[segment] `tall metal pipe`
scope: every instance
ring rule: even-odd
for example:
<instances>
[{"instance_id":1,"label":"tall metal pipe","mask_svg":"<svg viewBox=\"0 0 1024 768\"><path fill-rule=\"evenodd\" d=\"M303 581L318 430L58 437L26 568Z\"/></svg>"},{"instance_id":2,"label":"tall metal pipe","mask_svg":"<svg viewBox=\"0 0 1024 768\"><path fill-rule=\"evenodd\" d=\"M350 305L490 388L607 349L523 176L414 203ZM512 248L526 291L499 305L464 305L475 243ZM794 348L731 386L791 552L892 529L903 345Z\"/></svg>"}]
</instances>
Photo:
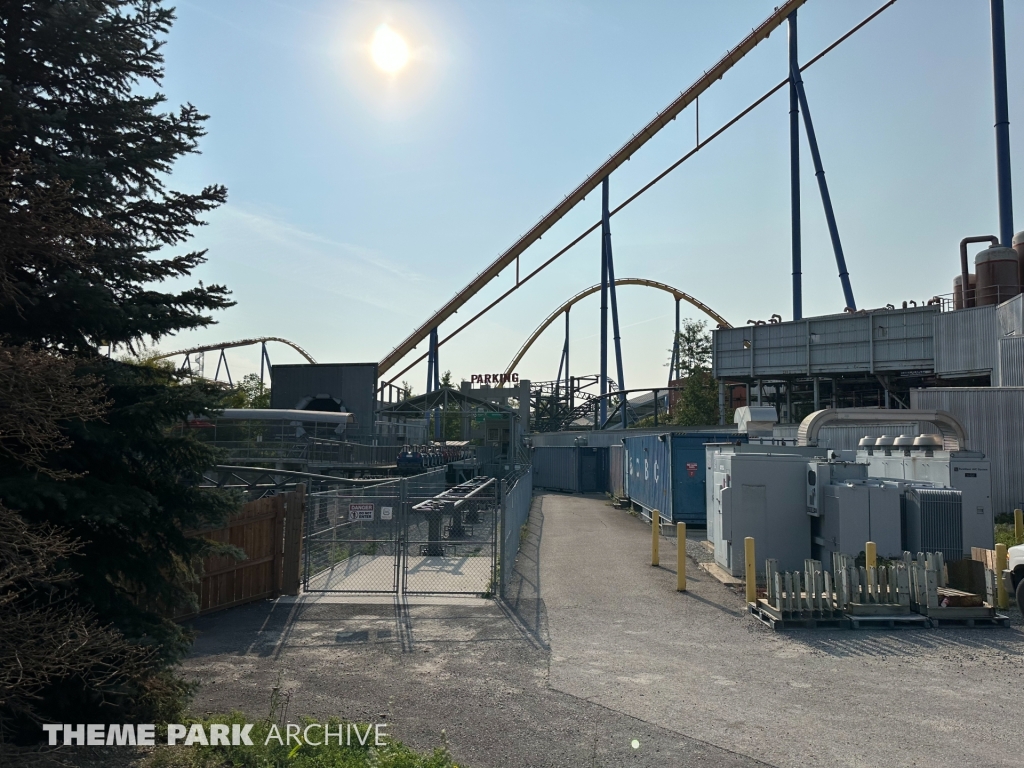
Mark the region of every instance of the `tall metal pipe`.
<instances>
[{"instance_id":1,"label":"tall metal pipe","mask_svg":"<svg viewBox=\"0 0 1024 768\"><path fill-rule=\"evenodd\" d=\"M1011 247L1013 235L1013 222L1009 125L1003 0L990 0L991 14L995 119L995 126L1000 245Z\"/></svg>"},{"instance_id":2,"label":"tall metal pipe","mask_svg":"<svg viewBox=\"0 0 1024 768\"><path fill-rule=\"evenodd\" d=\"M856 305L842 248L834 213L822 164L802 79L798 67L791 67L791 77L795 83L809 146L832 244L847 307L856 311Z\"/></svg>"},{"instance_id":3,"label":"tall metal pipe","mask_svg":"<svg viewBox=\"0 0 1024 768\"><path fill-rule=\"evenodd\" d=\"M796 85L791 74L789 87L790 109L791 212L793 320L802 320L802 278L800 181L799 172L800 168L799 119L799 98ZM799 70L797 36L797 11L794 10L788 17L789 68L791 73Z\"/></svg>"}]
</instances>

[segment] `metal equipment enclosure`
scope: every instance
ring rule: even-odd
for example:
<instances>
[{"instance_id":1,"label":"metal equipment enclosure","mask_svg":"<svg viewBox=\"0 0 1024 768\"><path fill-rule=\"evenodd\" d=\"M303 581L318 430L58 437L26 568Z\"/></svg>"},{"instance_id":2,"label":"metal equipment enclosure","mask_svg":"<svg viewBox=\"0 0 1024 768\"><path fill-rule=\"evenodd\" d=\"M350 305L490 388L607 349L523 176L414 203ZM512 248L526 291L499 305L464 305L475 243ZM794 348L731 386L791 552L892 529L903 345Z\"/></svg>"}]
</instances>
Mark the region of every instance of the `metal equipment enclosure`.
<instances>
[{"instance_id":1,"label":"metal equipment enclosure","mask_svg":"<svg viewBox=\"0 0 1024 768\"><path fill-rule=\"evenodd\" d=\"M359 364L317 364L273 365L271 371L271 408L328 411L347 411L353 414L356 423L349 425L349 437L369 438L373 435L377 366L376 362Z\"/></svg>"},{"instance_id":2,"label":"metal equipment enclosure","mask_svg":"<svg viewBox=\"0 0 1024 768\"><path fill-rule=\"evenodd\" d=\"M539 447L532 450L531 462L534 469L533 482L534 487L559 491L589 493L602 492L607 489L608 464L608 448L577 447Z\"/></svg>"},{"instance_id":3,"label":"metal equipment enclosure","mask_svg":"<svg viewBox=\"0 0 1024 768\"><path fill-rule=\"evenodd\" d=\"M607 491L616 498L623 498L625 495L625 450L623 444L613 445L608 447L608 462Z\"/></svg>"},{"instance_id":4,"label":"metal equipment enclosure","mask_svg":"<svg viewBox=\"0 0 1024 768\"><path fill-rule=\"evenodd\" d=\"M625 495L633 502L648 512L657 509L661 518L670 523L684 522L692 526L702 527L707 521L705 487L705 444L722 441L722 432L692 432L687 433L671 433L625 438ZM736 441L745 440L746 435L736 435Z\"/></svg>"},{"instance_id":5,"label":"metal equipment enclosure","mask_svg":"<svg viewBox=\"0 0 1024 768\"><path fill-rule=\"evenodd\" d=\"M851 480L822 486L822 515L811 521L812 529L814 559L830 562L832 553L855 554L864 551L866 541L875 541L878 556L897 560L903 553L901 530L901 489L896 483L874 480Z\"/></svg>"},{"instance_id":6,"label":"metal equipment enclosure","mask_svg":"<svg viewBox=\"0 0 1024 768\"><path fill-rule=\"evenodd\" d=\"M709 452L712 463L708 471L713 486L709 536L714 536L715 562L735 576L743 576L745 567L744 539L752 536L755 540L757 562L763 564L767 558L777 559L779 570L801 570L805 559L811 558L811 528L806 506L806 475L809 461L805 456L772 454Z\"/></svg>"},{"instance_id":7,"label":"metal equipment enclosure","mask_svg":"<svg viewBox=\"0 0 1024 768\"><path fill-rule=\"evenodd\" d=\"M969 436L971 449L982 452L991 465L991 505L993 514L1012 513L1013 509L1024 507L1024 389L1020 387L967 387L959 388L911 389L911 407L917 409L938 409L948 412L963 425ZM968 511L964 516L969 519L972 513Z\"/></svg>"},{"instance_id":8,"label":"metal equipment enclosure","mask_svg":"<svg viewBox=\"0 0 1024 768\"><path fill-rule=\"evenodd\" d=\"M754 378L803 375L812 376L845 373L899 372L914 369L932 369L934 362L934 342L933 319L940 312L938 304L906 309L880 310L827 316L774 324L756 325L713 331L713 375L717 378Z\"/></svg>"}]
</instances>

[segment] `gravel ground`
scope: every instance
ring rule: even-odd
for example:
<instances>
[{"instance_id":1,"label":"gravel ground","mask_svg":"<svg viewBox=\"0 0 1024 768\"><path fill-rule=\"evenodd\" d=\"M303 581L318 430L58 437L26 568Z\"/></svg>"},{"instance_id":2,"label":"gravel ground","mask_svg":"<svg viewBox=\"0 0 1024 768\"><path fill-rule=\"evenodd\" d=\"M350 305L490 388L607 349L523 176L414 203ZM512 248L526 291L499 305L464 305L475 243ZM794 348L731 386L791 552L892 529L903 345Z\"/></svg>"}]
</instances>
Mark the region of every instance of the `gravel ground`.
<instances>
[{"instance_id":1,"label":"gravel ground","mask_svg":"<svg viewBox=\"0 0 1024 768\"><path fill-rule=\"evenodd\" d=\"M676 593L674 569L649 567L650 525L595 499L545 494L533 515L541 529L540 577L552 648L549 683L553 688L778 766L836 765L841 766L1020 766L1020 698L1024 685L1024 634L1019 613L1013 610L1013 628L772 632L745 614L743 599L696 568L688 571L688 593ZM661 539L661 563L675 564L675 540Z\"/></svg>"},{"instance_id":2,"label":"gravel ground","mask_svg":"<svg viewBox=\"0 0 1024 768\"><path fill-rule=\"evenodd\" d=\"M492 766L808 766L1019 765L1019 696L1022 685L1024 635L1018 613L1012 629L772 633L745 614L742 598L690 564L687 594L676 593L674 570L649 566L650 527L599 497L537 495L507 604L475 599L422 600L413 604L339 598L283 600L241 607L196 621L200 635L185 670L203 684L194 706L198 714L239 708L255 718L266 713L275 684L286 694L290 720L303 715L389 721L396 737L422 750L446 743L461 766ZM661 541L662 563L675 567L675 540Z\"/></svg>"}]
</instances>

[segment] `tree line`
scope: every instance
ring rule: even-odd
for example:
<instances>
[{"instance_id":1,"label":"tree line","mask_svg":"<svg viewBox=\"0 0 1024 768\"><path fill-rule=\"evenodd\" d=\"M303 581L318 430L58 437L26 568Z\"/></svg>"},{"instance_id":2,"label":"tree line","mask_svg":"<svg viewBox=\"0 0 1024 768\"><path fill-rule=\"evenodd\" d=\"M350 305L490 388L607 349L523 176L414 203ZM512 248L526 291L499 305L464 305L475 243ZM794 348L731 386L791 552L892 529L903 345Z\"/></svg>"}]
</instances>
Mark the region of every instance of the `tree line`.
<instances>
[{"instance_id":1,"label":"tree line","mask_svg":"<svg viewBox=\"0 0 1024 768\"><path fill-rule=\"evenodd\" d=\"M168 180L177 160L198 152L207 119L194 105L170 106L161 92L164 44L174 20L173 9L149 0L0 1L0 741L38 739L41 722L159 722L175 718L185 705L190 688L173 670L191 644L186 629L166 618L174 608L195 600L196 564L210 546L185 532L220 524L239 504L235 497L198 486L204 469L215 462L215 453L177 426L191 415L213 414L239 394L165 366L145 364L131 357L169 334L209 326L215 312L233 305L228 290L219 284L176 287L207 259L205 251L189 248L190 238L208 213L228 199L225 187L215 184L191 192L172 188ZM130 353L120 360L101 353L112 346Z\"/></svg>"}]
</instances>

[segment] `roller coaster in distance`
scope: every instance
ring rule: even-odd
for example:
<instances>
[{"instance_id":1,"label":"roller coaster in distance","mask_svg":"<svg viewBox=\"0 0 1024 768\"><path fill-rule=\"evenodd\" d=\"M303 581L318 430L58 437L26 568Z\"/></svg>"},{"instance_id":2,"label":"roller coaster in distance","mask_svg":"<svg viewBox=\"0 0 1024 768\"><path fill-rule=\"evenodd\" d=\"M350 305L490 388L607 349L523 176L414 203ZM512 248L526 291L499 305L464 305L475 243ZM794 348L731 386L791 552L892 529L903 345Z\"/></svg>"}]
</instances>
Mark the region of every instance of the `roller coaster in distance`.
<instances>
[{"instance_id":1,"label":"roller coaster in distance","mask_svg":"<svg viewBox=\"0 0 1024 768\"><path fill-rule=\"evenodd\" d=\"M807 96L801 74L897 2L889 0L801 66L797 54L797 10L808 0L789 0L779 5L771 15L588 177L471 282L378 363L378 374L384 379L381 387L391 386L418 363L428 361L428 392L436 386L440 347L463 331L592 233L601 229L601 285L583 292L587 295L601 291L601 342L599 383L600 423L606 424L610 390L625 391L617 306L610 219L777 92L788 86L790 98L790 138L792 205L793 319L802 319L799 170L800 128L802 118L843 293L845 310L857 308L815 134ZM788 23L788 76L704 139L700 139L699 97L783 23ZM689 106L695 105L696 146L614 208L609 207L609 183L611 174ZM602 218L524 276L520 277L520 257L581 201L600 188L602 199ZM514 263L516 283L444 337L439 335L439 326L467 304L476 294ZM395 373L391 373L423 340L428 340L428 350ZM610 309L616 364L615 376L608 375ZM527 343L508 371L543 331L562 312L556 311ZM557 380L570 380L566 347ZM622 424L626 426L628 409L622 408ZM676 354L670 369L676 370ZM721 317L710 315L721 325Z\"/></svg>"},{"instance_id":2,"label":"roller coaster in distance","mask_svg":"<svg viewBox=\"0 0 1024 768\"><path fill-rule=\"evenodd\" d=\"M537 385L552 406L542 420L559 429L576 423L596 404L593 423L607 426L609 405L620 417L623 428L631 419L629 403L625 402L626 389L621 350L616 288L627 285L645 286L673 294L676 302L676 329L668 384L662 391L670 387L679 369L678 335L680 301L686 301L724 328L732 326L720 315L689 294L665 284L639 277L615 279L610 220L616 215L780 90L789 87L789 99L792 208L793 318L802 318L799 188L800 125L802 120L836 262L846 309L857 309L810 113L802 74L896 2L889 0L802 65L797 58L797 10L809 0L785 0L774 12L627 142L493 262L378 363L379 392L392 391L402 376L426 359L428 366L427 393L438 387L439 349L596 231L601 230L601 282L575 295L558 308L532 333L505 370L510 374L540 335L564 314L566 325L566 338L556 380ZM788 24L788 76L704 138L700 136L699 97L782 24ZM608 201L611 174L692 104L695 108L695 146L612 209ZM569 371L568 325L571 307L582 299L599 292L601 296L600 329L600 373L590 376L572 377ZM601 192L601 218L525 275L520 274L520 257L570 211L598 188ZM506 269L515 265L515 284L442 338L440 327ZM191 369L193 355L219 350L216 379L222 365L231 384L224 350L249 344L261 344L261 382L268 362L266 341L287 343L313 364L312 357L295 344L276 337L263 337L181 350L161 356L185 355L182 367ZM423 341L428 339L428 350L410 362L405 359ZM615 349L615 371L608 370L610 347Z\"/></svg>"},{"instance_id":3,"label":"roller coaster in distance","mask_svg":"<svg viewBox=\"0 0 1024 768\"><path fill-rule=\"evenodd\" d=\"M257 337L198 346L155 355L154 360L169 359L173 357L184 356L180 369L203 374L203 360L202 356L211 351L219 352L217 367L213 379L218 381L221 367L223 364L228 384L233 386L233 382L225 353L227 349L237 348L259 344L261 348L260 357L260 383L265 383L265 378L271 367L270 358L266 346L268 342L277 342L285 345L297 352L310 364L316 364L316 360L304 349L292 341L279 337ZM199 371L194 371L193 364L197 356L198 360Z\"/></svg>"}]
</instances>

